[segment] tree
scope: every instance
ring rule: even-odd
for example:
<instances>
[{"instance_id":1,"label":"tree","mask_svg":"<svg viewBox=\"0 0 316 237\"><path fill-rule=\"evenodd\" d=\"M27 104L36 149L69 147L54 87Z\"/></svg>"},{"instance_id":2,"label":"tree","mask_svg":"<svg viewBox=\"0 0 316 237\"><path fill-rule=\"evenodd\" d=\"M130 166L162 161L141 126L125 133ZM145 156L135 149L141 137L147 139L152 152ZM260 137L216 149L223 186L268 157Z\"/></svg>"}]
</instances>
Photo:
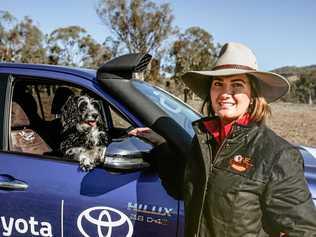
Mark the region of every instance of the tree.
<instances>
[{"instance_id":1,"label":"tree","mask_svg":"<svg viewBox=\"0 0 316 237\"><path fill-rule=\"evenodd\" d=\"M10 38L9 29L8 29L12 23L16 20L13 15L6 11L0 11L0 60L3 61L12 61L13 57L13 55Z\"/></svg>"},{"instance_id":2,"label":"tree","mask_svg":"<svg viewBox=\"0 0 316 237\"><path fill-rule=\"evenodd\" d=\"M113 36L107 38L107 42L116 45L116 53L149 53L153 55L153 60L154 64L151 69L151 73L147 75L145 80L157 81L158 79L161 58L164 52L163 44L168 38L174 34L176 30L172 25L173 17L169 3L158 5L151 1L145 0L100 0L97 9L97 13L104 24L113 32Z\"/></svg>"},{"instance_id":3,"label":"tree","mask_svg":"<svg viewBox=\"0 0 316 237\"><path fill-rule=\"evenodd\" d=\"M47 40L49 56L49 64L56 64L68 66L80 66L81 61L83 56L81 50L80 51L81 46L80 42L82 38L86 35L86 30L78 26L71 26L63 28L59 28L55 30L49 35Z\"/></svg>"},{"instance_id":4,"label":"tree","mask_svg":"<svg viewBox=\"0 0 316 237\"><path fill-rule=\"evenodd\" d=\"M17 62L28 63L41 63L45 62L46 57L45 50L43 46L43 35L39 28L33 24L33 22L30 18L26 17L20 22L16 23L16 18L9 13L2 11L0 14L0 55L1 61Z\"/></svg>"},{"instance_id":5,"label":"tree","mask_svg":"<svg viewBox=\"0 0 316 237\"><path fill-rule=\"evenodd\" d=\"M11 39L15 45L15 61L26 63L46 63L46 52L43 43L44 38L43 34L39 28L33 24L32 18L25 17L22 21L13 28L11 32Z\"/></svg>"},{"instance_id":6,"label":"tree","mask_svg":"<svg viewBox=\"0 0 316 237\"><path fill-rule=\"evenodd\" d=\"M85 29L81 27L77 26L71 26L63 28L59 28L53 31L48 37L47 42L49 54L49 63L70 66L76 66L85 67L96 68L106 61L112 57L111 50L95 41L90 35L88 35Z\"/></svg>"},{"instance_id":7,"label":"tree","mask_svg":"<svg viewBox=\"0 0 316 237\"><path fill-rule=\"evenodd\" d=\"M189 27L184 33L180 34L179 39L174 42L171 48L170 53L170 60L172 65L169 67L169 71L173 74L173 78L175 81L176 87L177 92L184 87L183 82L179 80L183 73L192 70L206 70L212 68L212 67L217 56L217 48L214 44L212 35L206 31L199 27Z\"/></svg>"},{"instance_id":8,"label":"tree","mask_svg":"<svg viewBox=\"0 0 316 237\"><path fill-rule=\"evenodd\" d=\"M296 98L298 98L298 101L302 103L313 104L313 100L315 100L316 94L316 72L310 72L308 73L304 73L302 74L300 79L296 81L295 81L294 85L292 89Z\"/></svg>"},{"instance_id":9,"label":"tree","mask_svg":"<svg viewBox=\"0 0 316 237\"><path fill-rule=\"evenodd\" d=\"M165 4L157 5L153 2L146 0L133 0L129 1L129 6L127 0L100 0L97 10L97 13L106 26L110 28L114 34L112 39L126 46L126 51L130 53L140 52L141 53L147 53L149 52L156 56L159 52L161 46L164 41L175 32L172 26L173 16L169 4Z\"/></svg>"},{"instance_id":10,"label":"tree","mask_svg":"<svg viewBox=\"0 0 316 237\"><path fill-rule=\"evenodd\" d=\"M104 45L102 45L97 42L89 35L84 37L80 40L80 47L83 52L82 66L84 67L93 68L97 68L102 65L105 61L107 61L113 57L113 53L112 50Z\"/></svg>"}]
</instances>

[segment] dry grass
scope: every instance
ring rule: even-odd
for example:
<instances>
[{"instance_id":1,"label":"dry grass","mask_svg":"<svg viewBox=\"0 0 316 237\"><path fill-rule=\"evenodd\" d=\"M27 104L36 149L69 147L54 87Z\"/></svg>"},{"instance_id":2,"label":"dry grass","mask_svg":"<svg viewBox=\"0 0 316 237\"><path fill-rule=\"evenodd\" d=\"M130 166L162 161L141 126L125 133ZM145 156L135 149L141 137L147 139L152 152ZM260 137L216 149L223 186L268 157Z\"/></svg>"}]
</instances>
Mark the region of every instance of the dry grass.
<instances>
[{"instance_id":1,"label":"dry grass","mask_svg":"<svg viewBox=\"0 0 316 237\"><path fill-rule=\"evenodd\" d=\"M294 144L298 144L308 146L316 147L316 105L295 104L287 103L279 103L271 103L272 117L267 120L267 125L274 130L277 134ZM198 110L200 109L200 101L189 101L189 104L194 108Z\"/></svg>"},{"instance_id":2,"label":"dry grass","mask_svg":"<svg viewBox=\"0 0 316 237\"><path fill-rule=\"evenodd\" d=\"M314 105L297 104L283 103L275 103L271 104L272 110L272 117L266 123L278 134L282 137L291 142L295 144L299 144L303 145L316 147L316 106Z\"/></svg>"}]
</instances>

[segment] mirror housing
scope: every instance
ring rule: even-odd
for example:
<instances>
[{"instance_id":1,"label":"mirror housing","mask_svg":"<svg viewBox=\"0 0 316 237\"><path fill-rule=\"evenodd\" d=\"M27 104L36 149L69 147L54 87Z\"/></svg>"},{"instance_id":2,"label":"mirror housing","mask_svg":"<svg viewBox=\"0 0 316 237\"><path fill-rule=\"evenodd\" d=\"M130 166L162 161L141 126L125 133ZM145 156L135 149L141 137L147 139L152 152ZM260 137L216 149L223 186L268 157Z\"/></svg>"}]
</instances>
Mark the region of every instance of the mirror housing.
<instances>
[{"instance_id":1,"label":"mirror housing","mask_svg":"<svg viewBox=\"0 0 316 237\"><path fill-rule=\"evenodd\" d=\"M152 149L154 148L153 145L144 141L139 138L131 136L133 137L127 137L120 139L116 139L112 141L107 148L105 155L104 167L113 169L118 170L135 170L149 167L151 165L144 160L149 156Z\"/></svg>"}]
</instances>

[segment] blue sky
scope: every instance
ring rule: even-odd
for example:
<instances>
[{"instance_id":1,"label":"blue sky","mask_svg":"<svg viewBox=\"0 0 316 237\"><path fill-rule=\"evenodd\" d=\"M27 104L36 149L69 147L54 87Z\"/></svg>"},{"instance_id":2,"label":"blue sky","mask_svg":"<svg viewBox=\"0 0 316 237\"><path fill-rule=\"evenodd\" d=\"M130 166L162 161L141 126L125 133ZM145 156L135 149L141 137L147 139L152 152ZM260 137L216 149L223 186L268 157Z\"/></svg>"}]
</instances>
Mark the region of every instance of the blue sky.
<instances>
[{"instance_id":1,"label":"blue sky","mask_svg":"<svg viewBox=\"0 0 316 237\"><path fill-rule=\"evenodd\" d=\"M182 31L192 26L198 26L206 30L213 35L214 41L222 44L231 41L245 43L256 53L260 69L269 70L284 66L303 66L316 64L316 0L310 0L194 0L174 0L170 1L162 0L152 0L157 3L170 2L175 17L174 24L180 27ZM7 10L20 20L25 16L30 16L44 33L49 33L56 28L74 25L79 25L86 29L97 41L102 42L109 32L95 13L97 0L56 0L52 1L36 0L0 0L0 10Z\"/></svg>"}]
</instances>

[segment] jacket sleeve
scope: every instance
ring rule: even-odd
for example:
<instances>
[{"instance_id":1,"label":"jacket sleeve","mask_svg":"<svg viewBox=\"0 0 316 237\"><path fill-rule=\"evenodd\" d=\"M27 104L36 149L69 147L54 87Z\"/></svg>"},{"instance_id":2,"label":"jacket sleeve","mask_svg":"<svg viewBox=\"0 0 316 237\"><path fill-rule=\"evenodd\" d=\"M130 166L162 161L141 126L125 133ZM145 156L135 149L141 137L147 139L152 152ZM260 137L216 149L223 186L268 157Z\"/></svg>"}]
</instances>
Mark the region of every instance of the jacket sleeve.
<instances>
[{"instance_id":1,"label":"jacket sleeve","mask_svg":"<svg viewBox=\"0 0 316 237\"><path fill-rule=\"evenodd\" d=\"M307 237L316 236L316 210L311 197L304 174L303 165L303 160L299 151L294 148L289 148L284 150L277 155L278 160L273 167L270 179L267 185L264 200L264 213L268 218L274 233L276 231L286 233L290 237L294 236L301 237Z\"/></svg>"},{"instance_id":2,"label":"jacket sleeve","mask_svg":"<svg viewBox=\"0 0 316 237\"><path fill-rule=\"evenodd\" d=\"M183 177L185 165L185 158L181 153L167 143L167 142L155 147L152 153L154 160L155 165L157 168L159 177L160 177L162 184L168 193L170 195L176 199L183 199Z\"/></svg>"}]
</instances>

